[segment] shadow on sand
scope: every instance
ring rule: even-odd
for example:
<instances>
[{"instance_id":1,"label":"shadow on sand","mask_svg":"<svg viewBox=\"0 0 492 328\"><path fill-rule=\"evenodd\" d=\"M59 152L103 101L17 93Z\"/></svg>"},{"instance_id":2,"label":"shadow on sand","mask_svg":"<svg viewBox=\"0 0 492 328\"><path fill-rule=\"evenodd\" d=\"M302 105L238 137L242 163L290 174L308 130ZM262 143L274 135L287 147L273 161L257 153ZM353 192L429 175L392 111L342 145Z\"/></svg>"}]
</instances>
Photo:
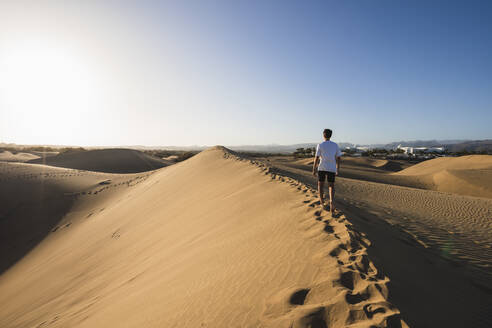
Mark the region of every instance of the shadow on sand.
<instances>
[{"instance_id":1,"label":"shadow on sand","mask_svg":"<svg viewBox=\"0 0 492 328\"><path fill-rule=\"evenodd\" d=\"M0 190L0 204L2 204L0 211L0 275L2 274L26 255L50 233L58 229L57 224L70 209L74 201L74 196L66 196L60 191L51 189L48 192L43 184L34 184L31 186L23 186L22 190Z\"/></svg>"}]
</instances>

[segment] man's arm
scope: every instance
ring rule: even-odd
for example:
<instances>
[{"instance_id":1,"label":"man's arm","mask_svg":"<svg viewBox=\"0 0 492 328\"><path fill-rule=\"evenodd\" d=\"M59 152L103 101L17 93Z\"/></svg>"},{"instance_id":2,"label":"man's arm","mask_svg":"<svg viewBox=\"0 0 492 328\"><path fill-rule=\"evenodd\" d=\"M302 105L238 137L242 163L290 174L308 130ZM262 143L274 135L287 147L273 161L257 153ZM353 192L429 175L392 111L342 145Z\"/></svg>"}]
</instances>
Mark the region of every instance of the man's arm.
<instances>
[{"instance_id":1,"label":"man's arm","mask_svg":"<svg viewBox=\"0 0 492 328\"><path fill-rule=\"evenodd\" d=\"M317 170L320 160L320 145L318 144L316 148L315 157L315 159L313 163L313 172L312 172L315 177L317 174Z\"/></svg>"},{"instance_id":2,"label":"man's arm","mask_svg":"<svg viewBox=\"0 0 492 328\"><path fill-rule=\"evenodd\" d=\"M339 146L337 144L336 146L337 149L336 154L336 174L337 176L339 171L341 159L342 153L340 150Z\"/></svg>"},{"instance_id":3,"label":"man's arm","mask_svg":"<svg viewBox=\"0 0 492 328\"><path fill-rule=\"evenodd\" d=\"M319 156L316 156L313 164L313 172L312 172L315 177L317 174L317 169L319 162Z\"/></svg>"}]
</instances>

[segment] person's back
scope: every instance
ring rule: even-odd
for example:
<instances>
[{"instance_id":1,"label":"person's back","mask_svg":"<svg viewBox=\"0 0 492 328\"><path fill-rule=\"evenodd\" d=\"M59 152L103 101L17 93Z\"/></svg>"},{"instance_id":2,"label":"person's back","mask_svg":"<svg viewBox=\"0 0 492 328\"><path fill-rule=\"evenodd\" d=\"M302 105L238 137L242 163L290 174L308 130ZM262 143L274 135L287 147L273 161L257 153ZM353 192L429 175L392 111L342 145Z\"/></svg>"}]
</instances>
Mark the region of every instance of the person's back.
<instances>
[{"instance_id":1,"label":"person's back","mask_svg":"<svg viewBox=\"0 0 492 328\"><path fill-rule=\"evenodd\" d=\"M319 144L318 143L316 155L320 157L320 162L318 170L330 172L337 173L337 165L336 160L341 154L339 147L336 143L328 140L327 140Z\"/></svg>"}]
</instances>

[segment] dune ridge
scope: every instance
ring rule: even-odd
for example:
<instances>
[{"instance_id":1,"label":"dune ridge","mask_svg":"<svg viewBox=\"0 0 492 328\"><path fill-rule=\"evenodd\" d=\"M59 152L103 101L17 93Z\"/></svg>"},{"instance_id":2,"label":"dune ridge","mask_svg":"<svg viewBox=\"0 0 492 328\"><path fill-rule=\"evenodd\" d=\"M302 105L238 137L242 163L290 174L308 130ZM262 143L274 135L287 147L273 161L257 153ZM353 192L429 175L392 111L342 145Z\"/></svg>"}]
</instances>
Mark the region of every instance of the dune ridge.
<instances>
[{"instance_id":1,"label":"dune ridge","mask_svg":"<svg viewBox=\"0 0 492 328\"><path fill-rule=\"evenodd\" d=\"M36 159L40 157L34 154L22 152L19 152L15 154L9 151L4 151L0 152L0 161L9 162L24 162Z\"/></svg>"},{"instance_id":2,"label":"dune ridge","mask_svg":"<svg viewBox=\"0 0 492 328\"><path fill-rule=\"evenodd\" d=\"M184 162L142 175L99 175L87 189L70 185L59 192L69 190L74 202L61 219L41 243L0 277L0 325L7 327L97 327L116 326L120 327L205 326L215 327L244 326L269 327L405 327L397 309L387 301L388 291L386 284L389 280L372 263L365 252L369 242L365 236L353 228L342 212L334 218L318 208L314 190L295 180L278 175L268 166L254 160L245 159L222 147L214 147Z\"/></svg>"},{"instance_id":3,"label":"dune ridge","mask_svg":"<svg viewBox=\"0 0 492 328\"><path fill-rule=\"evenodd\" d=\"M372 168L377 169L388 172L396 172L400 171L409 164L407 164L401 161L395 160L380 159L376 158L364 157L343 157L342 162L344 166L348 166Z\"/></svg>"},{"instance_id":4,"label":"dune ridge","mask_svg":"<svg viewBox=\"0 0 492 328\"><path fill-rule=\"evenodd\" d=\"M101 172L110 173L135 173L158 169L172 164L172 162L157 158L146 154L140 151L131 149L96 149L98 150L78 151L68 152L44 158L40 158L28 161L29 163L42 164L59 167Z\"/></svg>"}]
</instances>

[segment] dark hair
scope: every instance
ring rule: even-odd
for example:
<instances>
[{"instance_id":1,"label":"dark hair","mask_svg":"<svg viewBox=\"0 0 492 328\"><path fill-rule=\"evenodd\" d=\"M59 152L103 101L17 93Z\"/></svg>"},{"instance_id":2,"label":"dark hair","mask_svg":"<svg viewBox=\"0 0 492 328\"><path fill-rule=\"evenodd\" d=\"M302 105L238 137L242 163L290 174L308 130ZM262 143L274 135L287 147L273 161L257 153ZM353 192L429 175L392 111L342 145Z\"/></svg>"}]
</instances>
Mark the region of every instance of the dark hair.
<instances>
[{"instance_id":1,"label":"dark hair","mask_svg":"<svg viewBox=\"0 0 492 328\"><path fill-rule=\"evenodd\" d=\"M324 137L327 138L331 138L332 134L332 130L330 129L325 129L323 132Z\"/></svg>"}]
</instances>

